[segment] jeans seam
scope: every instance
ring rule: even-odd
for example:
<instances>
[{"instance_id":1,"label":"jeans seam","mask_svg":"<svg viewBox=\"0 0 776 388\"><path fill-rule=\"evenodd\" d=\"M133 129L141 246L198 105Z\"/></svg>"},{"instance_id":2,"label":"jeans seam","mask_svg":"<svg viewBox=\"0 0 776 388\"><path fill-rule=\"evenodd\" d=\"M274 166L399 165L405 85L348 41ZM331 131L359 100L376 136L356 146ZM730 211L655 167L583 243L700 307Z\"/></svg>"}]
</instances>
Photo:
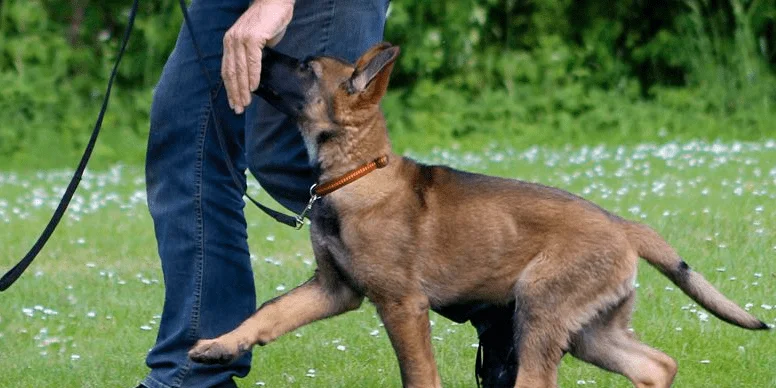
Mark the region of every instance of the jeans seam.
<instances>
[{"instance_id":1,"label":"jeans seam","mask_svg":"<svg viewBox=\"0 0 776 388\"><path fill-rule=\"evenodd\" d=\"M334 18L334 15L336 4L335 0L329 0L328 9L328 13L323 26L321 35L320 46L318 52L324 54L326 53L329 45L330 39L330 27Z\"/></svg>"},{"instance_id":2,"label":"jeans seam","mask_svg":"<svg viewBox=\"0 0 776 388\"><path fill-rule=\"evenodd\" d=\"M199 339L201 302L204 268L205 255L204 238L204 223L202 205L202 189L203 185L202 180L204 164L204 146L209 122L213 107L210 100L208 100L201 115L200 121L201 123L198 130L197 149L194 177L194 192L196 228L196 237L197 253L195 258L197 267L194 281L195 281L189 333L189 337L193 342ZM181 386L192 366L192 361L187 359L185 364L176 376L174 380L176 386Z\"/></svg>"},{"instance_id":3,"label":"jeans seam","mask_svg":"<svg viewBox=\"0 0 776 388\"><path fill-rule=\"evenodd\" d=\"M173 388L155 379L149 375L143 380L141 384L150 388L160 388L158 387L167 388Z\"/></svg>"}]
</instances>

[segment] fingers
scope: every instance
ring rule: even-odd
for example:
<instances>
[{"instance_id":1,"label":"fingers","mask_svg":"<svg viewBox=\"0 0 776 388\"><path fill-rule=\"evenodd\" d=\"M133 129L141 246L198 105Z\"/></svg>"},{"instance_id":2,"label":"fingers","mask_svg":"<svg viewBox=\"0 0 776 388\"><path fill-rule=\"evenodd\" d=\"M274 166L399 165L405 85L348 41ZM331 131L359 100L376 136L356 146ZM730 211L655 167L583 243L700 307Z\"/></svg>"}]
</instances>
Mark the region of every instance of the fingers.
<instances>
[{"instance_id":1,"label":"fingers","mask_svg":"<svg viewBox=\"0 0 776 388\"><path fill-rule=\"evenodd\" d=\"M248 64L245 44L240 41L236 41L234 44L236 79L237 84L235 89L238 105L234 107L237 114L241 114L245 107L250 104L251 99L248 69Z\"/></svg>"},{"instance_id":2,"label":"fingers","mask_svg":"<svg viewBox=\"0 0 776 388\"><path fill-rule=\"evenodd\" d=\"M230 107L238 114L243 113L245 107L250 104L252 98L251 91L258 88L261 66L261 50L262 44L256 42L250 43L231 34L227 33L224 38L224 51L221 72Z\"/></svg>"},{"instance_id":3,"label":"fingers","mask_svg":"<svg viewBox=\"0 0 776 388\"><path fill-rule=\"evenodd\" d=\"M293 14L294 0L266 0L254 2L226 33L223 40L223 53L221 71L224 84L230 106L237 114L241 114L252 99L252 91L257 89L260 81L262 50L265 44L271 46L277 43L283 36Z\"/></svg>"},{"instance_id":4,"label":"fingers","mask_svg":"<svg viewBox=\"0 0 776 388\"><path fill-rule=\"evenodd\" d=\"M238 101L237 99L239 95L237 91L237 80L235 58L233 51L232 36L228 33L224 36L223 44L224 52L223 54L221 71L223 82L227 93L227 97L230 107L237 112Z\"/></svg>"},{"instance_id":5,"label":"fingers","mask_svg":"<svg viewBox=\"0 0 776 388\"><path fill-rule=\"evenodd\" d=\"M262 49L260 45L256 44L250 44L245 46L246 50L247 63L248 81L249 90L248 91L249 96L251 96L251 92L256 90L258 88L260 80L262 56Z\"/></svg>"}]
</instances>

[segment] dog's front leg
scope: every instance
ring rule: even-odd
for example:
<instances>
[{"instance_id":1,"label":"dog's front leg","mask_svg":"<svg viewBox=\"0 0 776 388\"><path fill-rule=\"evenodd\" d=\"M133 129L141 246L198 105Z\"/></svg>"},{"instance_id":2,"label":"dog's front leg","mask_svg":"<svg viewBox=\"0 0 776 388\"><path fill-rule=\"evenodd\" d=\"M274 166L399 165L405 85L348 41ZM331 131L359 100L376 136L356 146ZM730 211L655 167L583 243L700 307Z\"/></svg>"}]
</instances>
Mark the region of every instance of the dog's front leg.
<instances>
[{"instance_id":1,"label":"dog's front leg","mask_svg":"<svg viewBox=\"0 0 776 388\"><path fill-rule=\"evenodd\" d=\"M196 362L211 364L228 364L257 344L262 346L282 335L306 324L358 308L364 297L358 294L342 281L325 275L318 271L313 277L303 284L287 293L264 303L257 311L236 329L212 340L200 340L189 352L189 357Z\"/></svg>"},{"instance_id":2,"label":"dog's front leg","mask_svg":"<svg viewBox=\"0 0 776 388\"><path fill-rule=\"evenodd\" d=\"M442 387L436 364L430 339L429 304L427 297L419 295L401 298L397 300L382 300L382 298L371 298L376 306L398 358L401 372L403 387Z\"/></svg>"}]
</instances>

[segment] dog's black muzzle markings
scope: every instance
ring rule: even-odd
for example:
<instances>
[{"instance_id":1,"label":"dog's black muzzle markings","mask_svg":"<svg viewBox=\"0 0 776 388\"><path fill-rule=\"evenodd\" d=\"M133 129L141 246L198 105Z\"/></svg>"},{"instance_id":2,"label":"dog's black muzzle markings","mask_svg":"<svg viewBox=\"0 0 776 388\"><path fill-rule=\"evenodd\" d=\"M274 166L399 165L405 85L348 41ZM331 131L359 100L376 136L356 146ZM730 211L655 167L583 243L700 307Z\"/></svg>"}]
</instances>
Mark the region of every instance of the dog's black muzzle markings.
<instances>
[{"instance_id":1,"label":"dog's black muzzle markings","mask_svg":"<svg viewBox=\"0 0 776 388\"><path fill-rule=\"evenodd\" d=\"M258 89L253 92L261 97L277 109L293 118L297 118L301 115L306 99L305 91L309 90L309 84L314 81L314 72L309 69L307 59L302 61L269 48L263 48L261 80Z\"/></svg>"}]
</instances>

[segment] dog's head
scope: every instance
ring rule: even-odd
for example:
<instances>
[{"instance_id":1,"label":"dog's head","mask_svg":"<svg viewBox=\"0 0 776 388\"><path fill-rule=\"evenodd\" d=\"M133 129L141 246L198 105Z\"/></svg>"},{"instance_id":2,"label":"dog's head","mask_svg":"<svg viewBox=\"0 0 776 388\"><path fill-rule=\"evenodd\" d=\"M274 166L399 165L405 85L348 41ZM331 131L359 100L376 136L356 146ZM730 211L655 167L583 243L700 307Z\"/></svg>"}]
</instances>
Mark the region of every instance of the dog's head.
<instances>
[{"instance_id":1,"label":"dog's head","mask_svg":"<svg viewBox=\"0 0 776 388\"><path fill-rule=\"evenodd\" d=\"M393 66L400 49L385 42L372 47L353 64L336 58L321 56L299 60L268 48L264 48L260 86L256 93L276 108L297 119L311 157L315 157L319 148L326 142L337 139L370 138L364 131L386 131L378 105L386 91ZM379 128L375 128L375 118L379 118Z\"/></svg>"}]
</instances>

